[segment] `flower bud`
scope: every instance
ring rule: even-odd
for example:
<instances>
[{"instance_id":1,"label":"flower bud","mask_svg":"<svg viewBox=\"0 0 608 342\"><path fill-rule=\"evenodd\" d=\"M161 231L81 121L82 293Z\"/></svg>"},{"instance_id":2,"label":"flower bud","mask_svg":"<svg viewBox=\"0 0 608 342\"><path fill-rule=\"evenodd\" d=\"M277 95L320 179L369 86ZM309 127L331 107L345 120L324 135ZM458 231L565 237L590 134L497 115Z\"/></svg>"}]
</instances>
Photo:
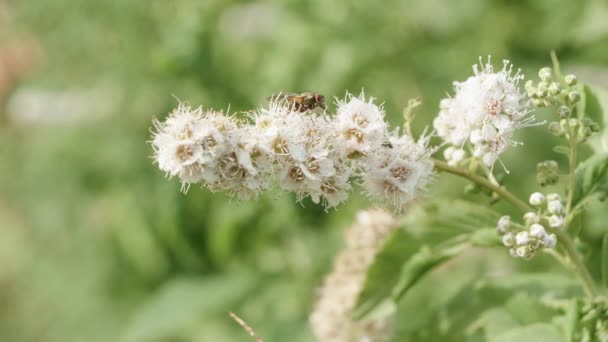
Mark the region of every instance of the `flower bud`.
<instances>
[{"instance_id":1,"label":"flower bud","mask_svg":"<svg viewBox=\"0 0 608 342\"><path fill-rule=\"evenodd\" d=\"M534 106L534 107L541 108L545 106L545 105L544 101L533 97L538 97L538 93L533 93L536 95L531 97L533 98L532 102Z\"/></svg>"},{"instance_id":2,"label":"flower bud","mask_svg":"<svg viewBox=\"0 0 608 342\"><path fill-rule=\"evenodd\" d=\"M572 91L568 93L568 98L571 103L575 103L579 101L580 99L580 93L577 91Z\"/></svg>"},{"instance_id":3,"label":"flower bud","mask_svg":"<svg viewBox=\"0 0 608 342\"><path fill-rule=\"evenodd\" d=\"M555 234L546 234L543 239L542 242L544 247L547 248L551 248L555 247L556 243L557 243L557 239Z\"/></svg>"},{"instance_id":4,"label":"flower bud","mask_svg":"<svg viewBox=\"0 0 608 342\"><path fill-rule=\"evenodd\" d=\"M451 158L452 161L457 164L458 163L464 159L466 155L466 152L462 149L457 149L453 151Z\"/></svg>"},{"instance_id":5,"label":"flower bud","mask_svg":"<svg viewBox=\"0 0 608 342\"><path fill-rule=\"evenodd\" d=\"M522 231L518 233L517 234L515 237L516 244L519 246L523 246L528 245L531 241L529 233L526 231Z\"/></svg>"},{"instance_id":6,"label":"flower bud","mask_svg":"<svg viewBox=\"0 0 608 342\"><path fill-rule=\"evenodd\" d=\"M564 223L564 218L561 216L555 215L553 215L549 217L549 223L550 227L555 228L560 228Z\"/></svg>"},{"instance_id":7,"label":"flower bud","mask_svg":"<svg viewBox=\"0 0 608 342\"><path fill-rule=\"evenodd\" d=\"M534 206L538 206L542 205L545 201L545 197L542 193L538 192L534 192L536 193L532 193L529 199L529 203Z\"/></svg>"},{"instance_id":8,"label":"flower bud","mask_svg":"<svg viewBox=\"0 0 608 342\"><path fill-rule=\"evenodd\" d=\"M505 215L500 218L497 225L497 230L500 235L505 234L509 229L511 224L511 220L510 216Z\"/></svg>"},{"instance_id":9,"label":"flower bud","mask_svg":"<svg viewBox=\"0 0 608 342\"><path fill-rule=\"evenodd\" d=\"M566 84L569 86L573 86L577 84L577 79L575 75L571 74L567 75L566 75L564 79L565 79Z\"/></svg>"},{"instance_id":10,"label":"flower bud","mask_svg":"<svg viewBox=\"0 0 608 342\"><path fill-rule=\"evenodd\" d=\"M561 119L560 122L560 127L562 130L562 131L566 132L568 129L568 120L566 119Z\"/></svg>"},{"instance_id":11,"label":"flower bud","mask_svg":"<svg viewBox=\"0 0 608 342\"><path fill-rule=\"evenodd\" d=\"M450 159L451 161L453 153L456 149L454 148L456 147L450 146L443 151L443 155L445 159L449 161Z\"/></svg>"},{"instance_id":12,"label":"flower bud","mask_svg":"<svg viewBox=\"0 0 608 342\"><path fill-rule=\"evenodd\" d=\"M559 84L555 82L551 82L548 89L549 94L550 94L553 96L555 96L559 94L561 90Z\"/></svg>"},{"instance_id":13,"label":"flower bud","mask_svg":"<svg viewBox=\"0 0 608 342\"><path fill-rule=\"evenodd\" d=\"M522 258L527 259L533 256L533 254L532 249L528 246L521 246L517 248L516 249L516 255Z\"/></svg>"},{"instance_id":14,"label":"flower bud","mask_svg":"<svg viewBox=\"0 0 608 342\"><path fill-rule=\"evenodd\" d=\"M517 258L518 256L515 249L514 248L510 248L509 251L509 253L512 257Z\"/></svg>"},{"instance_id":15,"label":"flower bud","mask_svg":"<svg viewBox=\"0 0 608 342\"><path fill-rule=\"evenodd\" d=\"M565 118L568 117L571 111L571 110L568 106L562 105L559 109L559 114L561 118Z\"/></svg>"},{"instance_id":16,"label":"flower bud","mask_svg":"<svg viewBox=\"0 0 608 342\"><path fill-rule=\"evenodd\" d=\"M539 185L544 186L551 184L555 184L559 179L559 167L556 161L551 160L547 160L537 164L537 173L536 178Z\"/></svg>"},{"instance_id":17,"label":"flower bud","mask_svg":"<svg viewBox=\"0 0 608 342\"><path fill-rule=\"evenodd\" d=\"M551 81L552 77L552 69L548 67L544 67L539 70L539 77L542 81L546 82Z\"/></svg>"},{"instance_id":18,"label":"flower bud","mask_svg":"<svg viewBox=\"0 0 608 342\"><path fill-rule=\"evenodd\" d=\"M502 243L507 247L512 247L514 244L514 238L513 234L509 232L502 236Z\"/></svg>"},{"instance_id":19,"label":"flower bud","mask_svg":"<svg viewBox=\"0 0 608 342\"><path fill-rule=\"evenodd\" d=\"M549 201L548 204L547 209L549 213L559 215L563 213L564 209L562 204L561 201L557 200L552 200L554 201Z\"/></svg>"},{"instance_id":20,"label":"flower bud","mask_svg":"<svg viewBox=\"0 0 608 342\"><path fill-rule=\"evenodd\" d=\"M527 212L523 217L526 226L530 226L536 223L540 223L540 219L539 215L533 212Z\"/></svg>"},{"instance_id":21,"label":"flower bud","mask_svg":"<svg viewBox=\"0 0 608 342\"><path fill-rule=\"evenodd\" d=\"M546 232L543 226L539 224L533 224L530 228L530 235L536 238L541 239L545 236Z\"/></svg>"},{"instance_id":22,"label":"flower bud","mask_svg":"<svg viewBox=\"0 0 608 342\"><path fill-rule=\"evenodd\" d=\"M554 121L550 123L549 122L548 129L549 131L552 135L559 136L563 134L563 131L560 126L559 122Z\"/></svg>"},{"instance_id":23,"label":"flower bud","mask_svg":"<svg viewBox=\"0 0 608 342\"><path fill-rule=\"evenodd\" d=\"M551 193L546 196L547 201L561 201L561 196L559 194L555 193Z\"/></svg>"}]
</instances>

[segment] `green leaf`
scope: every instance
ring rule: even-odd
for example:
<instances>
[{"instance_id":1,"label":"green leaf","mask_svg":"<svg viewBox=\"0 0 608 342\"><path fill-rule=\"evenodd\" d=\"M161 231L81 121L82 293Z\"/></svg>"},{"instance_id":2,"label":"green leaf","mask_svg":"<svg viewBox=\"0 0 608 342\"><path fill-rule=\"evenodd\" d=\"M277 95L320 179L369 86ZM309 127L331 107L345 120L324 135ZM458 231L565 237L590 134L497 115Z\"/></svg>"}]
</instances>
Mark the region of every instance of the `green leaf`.
<instances>
[{"instance_id":1,"label":"green leaf","mask_svg":"<svg viewBox=\"0 0 608 342\"><path fill-rule=\"evenodd\" d=\"M588 140L588 144L597 152L608 152L608 91L602 88L592 86L585 84L582 88L582 98L578 106L579 112L579 116L584 115L600 125L600 131L594 135Z\"/></svg>"},{"instance_id":2,"label":"green leaf","mask_svg":"<svg viewBox=\"0 0 608 342\"><path fill-rule=\"evenodd\" d=\"M556 145L558 146L554 146L553 149L554 152L568 156L569 154L569 148L566 146L560 145Z\"/></svg>"},{"instance_id":3,"label":"green leaf","mask_svg":"<svg viewBox=\"0 0 608 342\"><path fill-rule=\"evenodd\" d=\"M209 315L230 309L250 293L257 283L251 274L241 271L237 274L214 277L200 277L178 278L171 281L158 290L158 293L145 303L139 312L135 314L133 321L128 327L124 339L126 341L148 341L175 338L180 332L201 321L205 315Z\"/></svg>"},{"instance_id":4,"label":"green leaf","mask_svg":"<svg viewBox=\"0 0 608 342\"><path fill-rule=\"evenodd\" d=\"M356 305L351 312L354 319L361 319L367 315L385 300L390 298L393 288L399 277L398 269L416 250L416 245L414 238L402 229L396 229L389 237L381 249L375 257L374 261L367 271L364 287L360 293Z\"/></svg>"},{"instance_id":5,"label":"green leaf","mask_svg":"<svg viewBox=\"0 0 608 342\"><path fill-rule=\"evenodd\" d=\"M431 250L428 246L424 246L403 265L399 281L393 291L393 299L398 300L406 294L423 276L436 267L441 264L459 254L464 249L469 246L468 242L456 244L447 248L436 247L436 251Z\"/></svg>"},{"instance_id":6,"label":"green leaf","mask_svg":"<svg viewBox=\"0 0 608 342\"><path fill-rule=\"evenodd\" d=\"M548 293L558 294L561 296L571 296L580 294L580 288L578 280L565 275L548 273L520 273L506 274L499 277L494 277L483 279L478 285L479 289L485 289L485 288L498 290L510 293L521 291L528 293L535 296L541 296Z\"/></svg>"},{"instance_id":7,"label":"green leaf","mask_svg":"<svg viewBox=\"0 0 608 342\"><path fill-rule=\"evenodd\" d=\"M488 342L504 342L523 341L546 342L564 342L565 339L556 327L552 325L544 323L539 323L526 326L515 328L494 336L489 336Z\"/></svg>"},{"instance_id":8,"label":"green leaf","mask_svg":"<svg viewBox=\"0 0 608 342\"><path fill-rule=\"evenodd\" d=\"M495 228L490 228L486 229L481 229L474 232L471 236L471 243L476 246L483 247L490 247L503 246L501 237L497 233Z\"/></svg>"},{"instance_id":9,"label":"green leaf","mask_svg":"<svg viewBox=\"0 0 608 342\"><path fill-rule=\"evenodd\" d=\"M602 245L602 261L601 265L602 269L602 279L604 287L608 288L608 233L606 233L603 238Z\"/></svg>"},{"instance_id":10,"label":"green leaf","mask_svg":"<svg viewBox=\"0 0 608 342\"><path fill-rule=\"evenodd\" d=\"M392 233L377 254L367 273L363 288L351 313L354 319L362 319L378 314L377 310L385 310L390 307L394 299L395 291L404 293L410 288L425 274L436 266L457 254L460 250L458 244L471 239L471 233L474 237L473 244L488 246L496 242L487 230L492 230L492 235L496 236L493 228L483 229L496 224L499 215L490 209L470 202L459 200L446 201L440 200L426 203L411 210L401 223L403 228ZM452 238L459 233L455 246L453 242L431 249L427 247L421 247L421 241L431 243ZM400 285L402 289L397 290Z\"/></svg>"},{"instance_id":11,"label":"green leaf","mask_svg":"<svg viewBox=\"0 0 608 342\"><path fill-rule=\"evenodd\" d=\"M595 155L583 162L576 168L575 175L575 185L573 199L573 206L575 206L588 196L595 194L607 195L608 189L608 153Z\"/></svg>"},{"instance_id":12,"label":"green leaf","mask_svg":"<svg viewBox=\"0 0 608 342\"><path fill-rule=\"evenodd\" d=\"M495 336L497 335L521 326L521 325L509 311L504 308L492 308L487 310L482 314L480 319L472 325L477 326L481 326L486 336Z\"/></svg>"}]
</instances>

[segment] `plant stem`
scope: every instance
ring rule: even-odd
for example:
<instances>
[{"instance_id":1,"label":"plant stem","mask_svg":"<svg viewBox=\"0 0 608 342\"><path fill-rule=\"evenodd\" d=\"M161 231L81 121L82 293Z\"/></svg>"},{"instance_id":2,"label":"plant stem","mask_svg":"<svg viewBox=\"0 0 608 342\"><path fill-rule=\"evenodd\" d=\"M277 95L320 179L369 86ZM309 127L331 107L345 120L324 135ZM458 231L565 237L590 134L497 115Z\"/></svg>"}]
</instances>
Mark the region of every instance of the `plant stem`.
<instances>
[{"instance_id":1,"label":"plant stem","mask_svg":"<svg viewBox=\"0 0 608 342\"><path fill-rule=\"evenodd\" d=\"M584 264L582 259L576 249L574 242L566 232L565 230L560 229L556 229L555 232L561 245L566 252L572 264L572 268L582 281L583 287L586 293L590 297L597 297L598 295L594 282L587 268Z\"/></svg>"},{"instance_id":2,"label":"plant stem","mask_svg":"<svg viewBox=\"0 0 608 342\"><path fill-rule=\"evenodd\" d=\"M433 159L435 166L439 171L448 172L468 179L496 193L517 208L525 212L530 211L534 211L536 210L512 194L503 187L496 184L485 178L472 173L465 169L459 167L451 166L444 162L436 159Z\"/></svg>"},{"instance_id":3,"label":"plant stem","mask_svg":"<svg viewBox=\"0 0 608 342\"><path fill-rule=\"evenodd\" d=\"M465 169L459 167L451 166L442 161L434 159L434 163L437 170L451 173L468 179L496 193L517 208L525 212L530 211L536 211L533 207L516 197L503 187L494 184L487 179L472 173ZM575 247L574 242L566 232L566 226L562 229L558 229L554 230L557 237L561 245L564 249L573 267L574 272L577 274L581 281L586 294L590 297L594 297L598 296L593 279Z\"/></svg>"},{"instance_id":4,"label":"plant stem","mask_svg":"<svg viewBox=\"0 0 608 342\"><path fill-rule=\"evenodd\" d=\"M570 143L569 168L568 191L568 196L567 200L566 213L570 214L572 207L574 191L575 173L576 166L577 154L576 142L572 141L572 134L571 132L569 141ZM571 131L570 126L568 131Z\"/></svg>"}]
</instances>

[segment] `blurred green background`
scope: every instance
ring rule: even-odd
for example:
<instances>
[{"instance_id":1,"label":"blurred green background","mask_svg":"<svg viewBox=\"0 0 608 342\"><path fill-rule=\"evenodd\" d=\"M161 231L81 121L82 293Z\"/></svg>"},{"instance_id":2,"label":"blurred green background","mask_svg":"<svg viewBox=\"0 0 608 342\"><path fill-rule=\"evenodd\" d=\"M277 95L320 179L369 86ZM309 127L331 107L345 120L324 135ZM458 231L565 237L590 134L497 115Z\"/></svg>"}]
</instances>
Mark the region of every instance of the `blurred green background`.
<instances>
[{"instance_id":1,"label":"blurred green background","mask_svg":"<svg viewBox=\"0 0 608 342\"><path fill-rule=\"evenodd\" d=\"M269 195L256 202L238 203L193 187L187 195L180 193L177 179L168 181L152 163L149 140L152 117L162 118L178 103L173 96L193 104L239 112L264 104L264 98L278 91L317 91L331 97L362 90L384 102L391 124L396 127L408 98L422 96L424 103L415 123L418 134L430 123L453 80L465 80L479 56L492 55L497 66L506 57L533 79L538 68L550 64L549 51L555 49L566 71L578 73L580 79L596 85L608 85L608 2L601 0L484 1L480 0L371 1L367 0L257 1L205 0L0 0L0 341L252 341L226 314L235 310L267 341L313 341L307 320L318 287L341 243L341 235L357 211L371 204L356 194L344 205L328 213L309 202L297 205L290 196ZM442 334L442 325L453 310L446 302L450 292L459 295L454 307L465 307L475 299L486 306L500 305L504 298L494 293L481 297L473 285L483 274L560 271L546 255L525 263L507 258L505 250L475 250L435 274L407 299L400 318L409 323L402 341L418 333L417 341L433 341ZM504 158L511 172L505 183L523 197L538 188L533 179L537 161L553 158L564 162L550 147L557 141L540 126L518 134L526 146L512 149ZM431 187L432 196L448 194L487 203L487 197L463 194L463 182L444 175ZM604 217L591 221L586 232L593 251ZM497 210L508 213L508 207L499 203ZM461 335L442 339L460 341Z\"/></svg>"}]
</instances>

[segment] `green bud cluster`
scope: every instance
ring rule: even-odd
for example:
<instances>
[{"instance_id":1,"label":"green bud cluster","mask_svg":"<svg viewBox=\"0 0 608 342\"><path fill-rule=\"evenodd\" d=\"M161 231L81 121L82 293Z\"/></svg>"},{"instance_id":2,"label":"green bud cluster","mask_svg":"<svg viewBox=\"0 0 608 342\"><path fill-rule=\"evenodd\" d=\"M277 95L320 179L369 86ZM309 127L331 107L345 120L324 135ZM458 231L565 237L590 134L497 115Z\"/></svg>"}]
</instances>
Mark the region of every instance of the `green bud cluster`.
<instances>
[{"instance_id":1,"label":"green bud cluster","mask_svg":"<svg viewBox=\"0 0 608 342\"><path fill-rule=\"evenodd\" d=\"M553 160L547 160L537 164L537 173L536 177L537 183L541 186L551 185L557 183L559 180L559 170L558 163Z\"/></svg>"},{"instance_id":2,"label":"green bud cluster","mask_svg":"<svg viewBox=\"0 0 608 342\"><path fill-rule=\"evenodd\" d=\"M559 121L549 123L548 128L551 133L556 136L564 136L569 139L573 138L575 142L580 143L587 141L589 137L600 130L600 126L595 122L589 118L586 117L581 119L575 118L569 118L571 119L564 118Z\"/></svg>"},{"instance_id":3,"label":"green bud cluster","mask_svg":"<svg viewBox=\"0 0 608 342\"><path fill-rule=\"evenodd\" d=\"M565 84L561 84L553 79L553 73L552 69L548 67L543 67L539 72L540 82L536 83L531 80L527 81L525 85L525 89L528 95L532 100L533 105L538 108L552 106L550 105L560 104L569 108L580 100L580 92L576 89L577 81L576 76L572 75L567 75L564 80Z\"/></svg>"},{"instance_id":4,"label":"green bud cluster","mask_svg":"<svg viewBox=\"0 0 608 342\"><path fill-rule=\"evenodd\" d=\"M604 298L597 298L583 305L581 309L581 315L580 322L583 329L583 333L580 340L585 342L598 341L604 341L608 340L608 305Z\"/></svg>"}]
</instances>

